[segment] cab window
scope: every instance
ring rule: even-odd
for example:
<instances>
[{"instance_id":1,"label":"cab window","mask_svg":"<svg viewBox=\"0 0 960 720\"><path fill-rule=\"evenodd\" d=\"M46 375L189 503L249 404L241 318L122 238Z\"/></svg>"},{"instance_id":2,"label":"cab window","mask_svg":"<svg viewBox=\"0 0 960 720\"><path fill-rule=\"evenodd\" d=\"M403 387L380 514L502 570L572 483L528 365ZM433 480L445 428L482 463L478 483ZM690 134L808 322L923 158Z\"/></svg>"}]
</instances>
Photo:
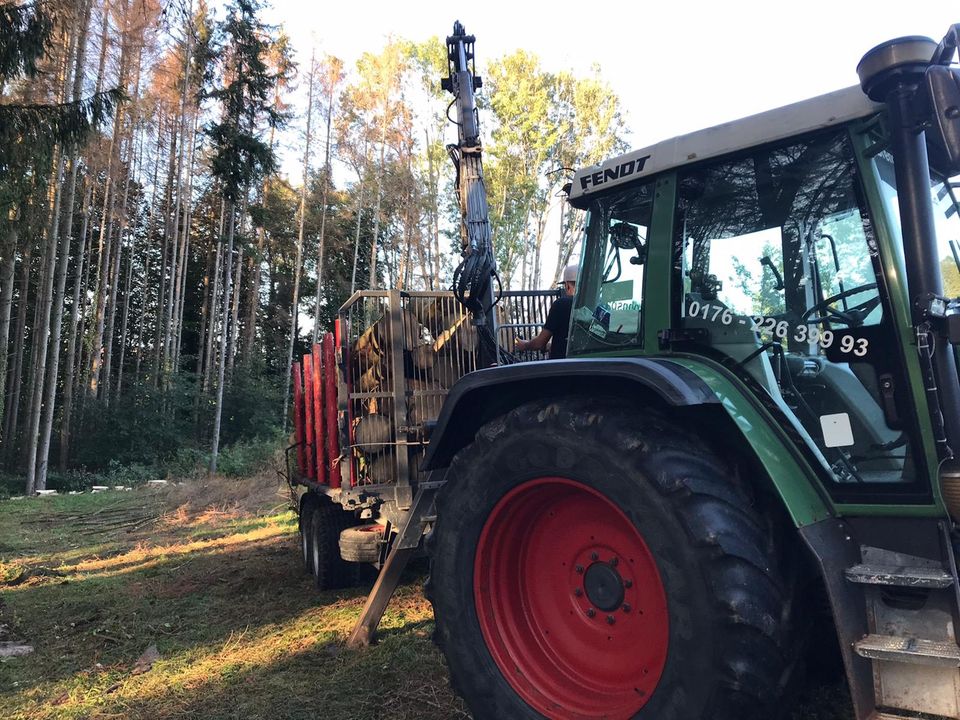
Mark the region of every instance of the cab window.
<instances>
[{"instance_id":1,"label":"cab window","mask_svg":"<svg viewBox=\"0 0 960 720\"><path fill-rule=\"evenodd\" d=\"M683 290L678 319L690 341L748 380L755 391L792 426L836 482L845 485L912 483L916 478L908 385L886 307L879 253L860 186L852 147L845 131L836 131L681 172L678 179L677 252Z\"/></svg>"}]
</instances>

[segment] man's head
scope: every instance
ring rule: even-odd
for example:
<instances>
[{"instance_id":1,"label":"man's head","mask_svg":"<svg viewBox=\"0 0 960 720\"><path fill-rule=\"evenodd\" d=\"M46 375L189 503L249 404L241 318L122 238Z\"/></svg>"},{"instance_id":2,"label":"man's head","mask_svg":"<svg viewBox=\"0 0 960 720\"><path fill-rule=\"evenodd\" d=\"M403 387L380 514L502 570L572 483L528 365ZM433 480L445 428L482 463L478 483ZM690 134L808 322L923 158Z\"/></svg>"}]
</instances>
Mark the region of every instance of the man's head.
<instances>
[{"instance_id":1,"label":"man's head","mask_svg":"<svg viewBox=\"0 0 960 720\"><path fill-rule=\"evenodd\" d=\"M579 268L578 265L572 264L566 267L563 272L562 278L565 294L571 297L575 293L577 277Z\"/></svg>"}]
</instances>

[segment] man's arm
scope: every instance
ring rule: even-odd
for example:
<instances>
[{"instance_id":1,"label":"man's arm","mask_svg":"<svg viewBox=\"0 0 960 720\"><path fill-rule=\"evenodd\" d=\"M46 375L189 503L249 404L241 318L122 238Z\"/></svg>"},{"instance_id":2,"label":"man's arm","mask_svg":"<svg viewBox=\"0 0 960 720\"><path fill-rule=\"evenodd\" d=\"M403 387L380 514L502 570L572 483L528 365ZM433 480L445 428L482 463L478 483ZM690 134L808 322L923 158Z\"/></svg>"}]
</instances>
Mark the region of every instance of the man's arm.
<instances>
[{"instance_id":1,"label":"man's arm","mask_svg":"<svg viewBox=\"0 0 960 720\"><path fill-rule=\"evenodd\" d=\"M553 334L550 330L544 328L536 337L530 340L525 340L518 338L516 341L516 348L521 351L535 350L536 351L543 350L551 338Z\"/></svg>"}]
</instances>

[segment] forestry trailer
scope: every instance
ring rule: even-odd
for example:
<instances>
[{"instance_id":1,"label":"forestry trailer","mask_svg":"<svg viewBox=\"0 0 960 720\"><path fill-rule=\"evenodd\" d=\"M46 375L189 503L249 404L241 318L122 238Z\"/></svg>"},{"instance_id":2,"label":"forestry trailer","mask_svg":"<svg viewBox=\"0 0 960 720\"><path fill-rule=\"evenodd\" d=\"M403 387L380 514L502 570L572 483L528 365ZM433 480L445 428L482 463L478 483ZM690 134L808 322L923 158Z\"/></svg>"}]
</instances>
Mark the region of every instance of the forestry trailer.
<instances>
[{"instance_id":1,"label":"forestry trailer","mask_svg":"<svg viewBox=\"0 0 960 720\"><path fill-rule=\"evenodd\" d=\"M405 561L425 544L432 562L427 590L454 686L478 719L740 720L785 714L812 645L831 645L843 659L856 719L960 718L960 588L956 556L960 515L960 387L958 383L960 300L950 298L960 279L960 205L950 178L960 173L960 72L953 65L960 24L939 44L923 36L896 39L868 51L858 67L859 86L677 138L577 171L568 190L570 204L587 212L566 360L528 363L508 352L517 333L534 334L556 293L502 294L498 289L481 170L472 39L458 23L447 41L460 144L452 146L463 218L464 257L451 293L364 292L345 304L335 333L294 368L297 442L289 452L306 564L321 588L344 584L357 561L382 568L350 644L368 643Z\"/></svg>"}]
</instances>

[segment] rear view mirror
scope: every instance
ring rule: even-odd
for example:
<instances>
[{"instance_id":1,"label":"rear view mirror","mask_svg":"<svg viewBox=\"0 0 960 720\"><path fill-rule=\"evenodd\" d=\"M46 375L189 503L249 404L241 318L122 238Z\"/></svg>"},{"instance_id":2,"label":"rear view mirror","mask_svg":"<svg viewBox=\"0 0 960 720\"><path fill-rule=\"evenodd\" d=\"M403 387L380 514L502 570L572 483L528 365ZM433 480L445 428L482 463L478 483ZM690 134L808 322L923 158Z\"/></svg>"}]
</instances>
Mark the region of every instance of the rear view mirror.
<instances>
[{"instance_id":1,"label":"rear view mirror","mask_svg":"<svg viewBox=\"0 0 960 720\"><path fill-rule=\"evenodd\" d=\"M930 166L945 178L960 174L960 71L941 65L932 65L924 73L924 87L929 112L926 136Z\"/></svg>"}]
</instances>

